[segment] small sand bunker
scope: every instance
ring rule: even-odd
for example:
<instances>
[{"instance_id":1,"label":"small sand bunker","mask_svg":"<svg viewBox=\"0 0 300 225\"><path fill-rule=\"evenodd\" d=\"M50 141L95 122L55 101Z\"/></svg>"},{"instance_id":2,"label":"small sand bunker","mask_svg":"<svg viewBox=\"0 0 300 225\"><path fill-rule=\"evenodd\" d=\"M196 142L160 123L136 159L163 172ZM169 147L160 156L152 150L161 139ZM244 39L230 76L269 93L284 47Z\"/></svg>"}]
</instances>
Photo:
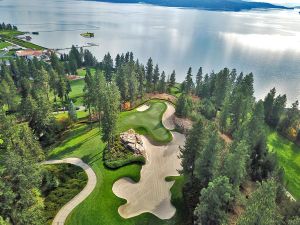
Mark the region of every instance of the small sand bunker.
<instances>
[{"instance_id":1,"label":"small sand bunker","mask_svg":"<svg viewBox=\"0 0 300 225\"><path fill-rule=\"evenodd\" d=\"M151 107L149 105L145 104L141 106L136 109L137 111L142 112L147 110Z\"/></svg>"},{"instance_id":2,"label":"small sand bunker","mask_svg":"<svg viewBox=\"0 0 300 225\"><path fill-rule=\"evenodd\" d=\"M171 203L171 196L170 189L175 182L166 182L165 178L169 176L179 176L178 170L181 169L181 161L178 157L180 151L178 146L183 146L185 141L185 136L176 132L172 132L173 140L166 145L158 146L153 145L146 137L142 136L147 158L146 164L142 167L140 180L137 184L128 178L123 178L115 182L112 191L119 197L127 200L127 203L119 207L118 212L124 218L130 218L146 212L152 213L161 219L169 219L174 215L176 211L175 207ZM163 123L168 129L173 129L172 118L175 111L173 105L167 104L168 107L163 117Z\"/></svg>"}]
</instances>

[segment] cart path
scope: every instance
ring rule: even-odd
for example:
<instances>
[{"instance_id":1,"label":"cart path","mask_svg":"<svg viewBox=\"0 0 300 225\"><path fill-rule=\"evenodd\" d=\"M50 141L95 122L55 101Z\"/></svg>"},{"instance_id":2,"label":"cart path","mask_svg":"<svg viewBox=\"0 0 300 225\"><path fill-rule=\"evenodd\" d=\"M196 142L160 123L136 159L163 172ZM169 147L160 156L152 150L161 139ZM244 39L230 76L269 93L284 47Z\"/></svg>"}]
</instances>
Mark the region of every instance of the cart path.
<instances>
[{"instance_id":1,"label":"cart path","mask_svg":"<svg viewBox=\"0 0 300 225\"><path fill-rule=\"evenodd\" d=\"M82 191L78 194L70 201L60 209L58 213L56 215L52 223L52 225L63 225L65 222L67 218L74 208L76 207L82 202L91 194L95 187L97 182L96 174L94 172L91 167L78 158L65 158L67 159L57 160L51 160L43 162L42 164L48 165L53 164L60 164L65 163L70 164L81 167L86 173L88 177L88 181L87 184Z\"/></svg>"}]
</instances>

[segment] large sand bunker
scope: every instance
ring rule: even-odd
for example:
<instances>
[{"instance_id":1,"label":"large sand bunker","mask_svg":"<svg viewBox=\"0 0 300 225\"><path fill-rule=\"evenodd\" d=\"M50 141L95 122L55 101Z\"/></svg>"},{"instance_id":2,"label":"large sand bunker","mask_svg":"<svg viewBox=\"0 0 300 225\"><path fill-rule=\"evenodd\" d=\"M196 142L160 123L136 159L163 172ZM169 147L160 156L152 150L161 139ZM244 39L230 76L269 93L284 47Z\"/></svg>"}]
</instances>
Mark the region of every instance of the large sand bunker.
<instances>
[{"instance_id":1,"label":"large sand bunker","mask_svg":"<svg viewBox=\"0 0 300 225\"><path fill-rule=\"evenodd\" d=\"M175 214L176 210L170 201L171 197L170 189L175 182L166 182L165 178L169 176L179 176L178 172L181 168L181 161L178 157L179 153L179 146L183 146L185 141L185 135L176 132L172 132L173 140L166 145L160 146L153 145L146 137L142 137L146 151L147 159L146 164L142 167L141 174L141 178L139 182L135 184L130 178L123 178L115 182L113 186L113 192L119 197L127 200L127 203L119 207L118 211L121 216L125 218L130 218L146 212L152 213L161 219L169 219ZM171 104L167 104L167 109L163 116L163 123L166 128L171 129L175 129L172 120L175 110Z\"/></svg>"}]
</instances>

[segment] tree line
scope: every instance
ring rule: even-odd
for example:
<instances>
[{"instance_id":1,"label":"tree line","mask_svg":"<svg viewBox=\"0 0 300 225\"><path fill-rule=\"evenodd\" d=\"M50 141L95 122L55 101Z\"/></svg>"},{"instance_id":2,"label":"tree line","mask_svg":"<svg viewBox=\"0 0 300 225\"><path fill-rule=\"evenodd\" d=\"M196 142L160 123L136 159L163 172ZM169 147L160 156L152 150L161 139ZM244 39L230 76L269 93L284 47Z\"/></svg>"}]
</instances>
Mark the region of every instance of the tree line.
<instances>
[{"instance_id":1,"label":"tree line","mask_svg":"<svg viewBox=\"0 0 300 225\"><path fill-rule=\"evenodd\" d=\"M183 94L179 97L176 107L176 114L181 117L189 117L196 121L193 127L188 134L185 145L181 150L182 168L181 173L186 180L182 191L186 213L186 224L204 224L215 225L228 223L237 206L243 206L243 211L236 222L239 225L266 224L298 224L300 220L298 211L299 203L290 202L285 193L283 176L285 171L279 166L275 155L268 150L266 139L266 123L279 127L281 123L286 127L290 126L296 119L295 114L299 113L297 101L291 109L286 109L286 97L281 95L275 98L275 88L270 92L264 100L254 101L253 74L237 74L236 70L223 69L218 73L207 74L203 77L201 67L197 72L195 84L193 80L192 69L190 68L184 81L181 86ZM243 194L245 181L258 182L258 187L250 197ZM220 137L221 133L226 134L232 141L226 142ZM193 94L201 99L200 103L192 100Z\"/></svg>"},{"instance_id":2,"label":"tree line","mask_svg":"<svg viewBox=\"0 0 300 225\"><path fill-rule=\"evenodd\" d=\"M5 24L4 22L2 23L0 23L0 30L11 30L9 31L14 30L16 30L14 31L18 30L17 26L9 24Z\"/></svg>"}]
</instances>

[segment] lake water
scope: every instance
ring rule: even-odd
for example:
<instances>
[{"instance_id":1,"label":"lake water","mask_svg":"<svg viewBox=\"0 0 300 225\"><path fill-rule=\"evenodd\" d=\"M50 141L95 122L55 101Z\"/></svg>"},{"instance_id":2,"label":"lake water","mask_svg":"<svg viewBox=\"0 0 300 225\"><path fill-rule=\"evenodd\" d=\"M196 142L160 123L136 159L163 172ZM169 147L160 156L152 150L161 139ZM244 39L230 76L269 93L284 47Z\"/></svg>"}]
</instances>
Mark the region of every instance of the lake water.
<instances>
[{"instance_id":1,"label":"lake water","mask_svg":"<svg viewBox=\"0 0 300 225\"><path fill-rule=\"evenodd\" d=\"M205 72L217 71L225 67L234 68L245 73L253 72L255 76L255 85L256 97L261 98L275 85L279 93L287 93L290 104L293 100L300 99L300 16L298 12L293 10L271 11L223 12L216 12L192 9L184 9L152 6L148 5L114 4L89 1L63 0L0 0L0 21L17 25L22 31L40 31L39 36L33 36L33 42L49 48L65 48L73 45L84 45L92 42L100 46L88 48L100 59L109 51L113 56L121 52L132 51L144 64L150 55L168 74L175 68L179 82L183 80L189 66L193 66L195 74L199 66L203 66ZM87 31L94 32L96 38L88 39L80 37L80 33Z\"/></svg>"}]
</instances>

